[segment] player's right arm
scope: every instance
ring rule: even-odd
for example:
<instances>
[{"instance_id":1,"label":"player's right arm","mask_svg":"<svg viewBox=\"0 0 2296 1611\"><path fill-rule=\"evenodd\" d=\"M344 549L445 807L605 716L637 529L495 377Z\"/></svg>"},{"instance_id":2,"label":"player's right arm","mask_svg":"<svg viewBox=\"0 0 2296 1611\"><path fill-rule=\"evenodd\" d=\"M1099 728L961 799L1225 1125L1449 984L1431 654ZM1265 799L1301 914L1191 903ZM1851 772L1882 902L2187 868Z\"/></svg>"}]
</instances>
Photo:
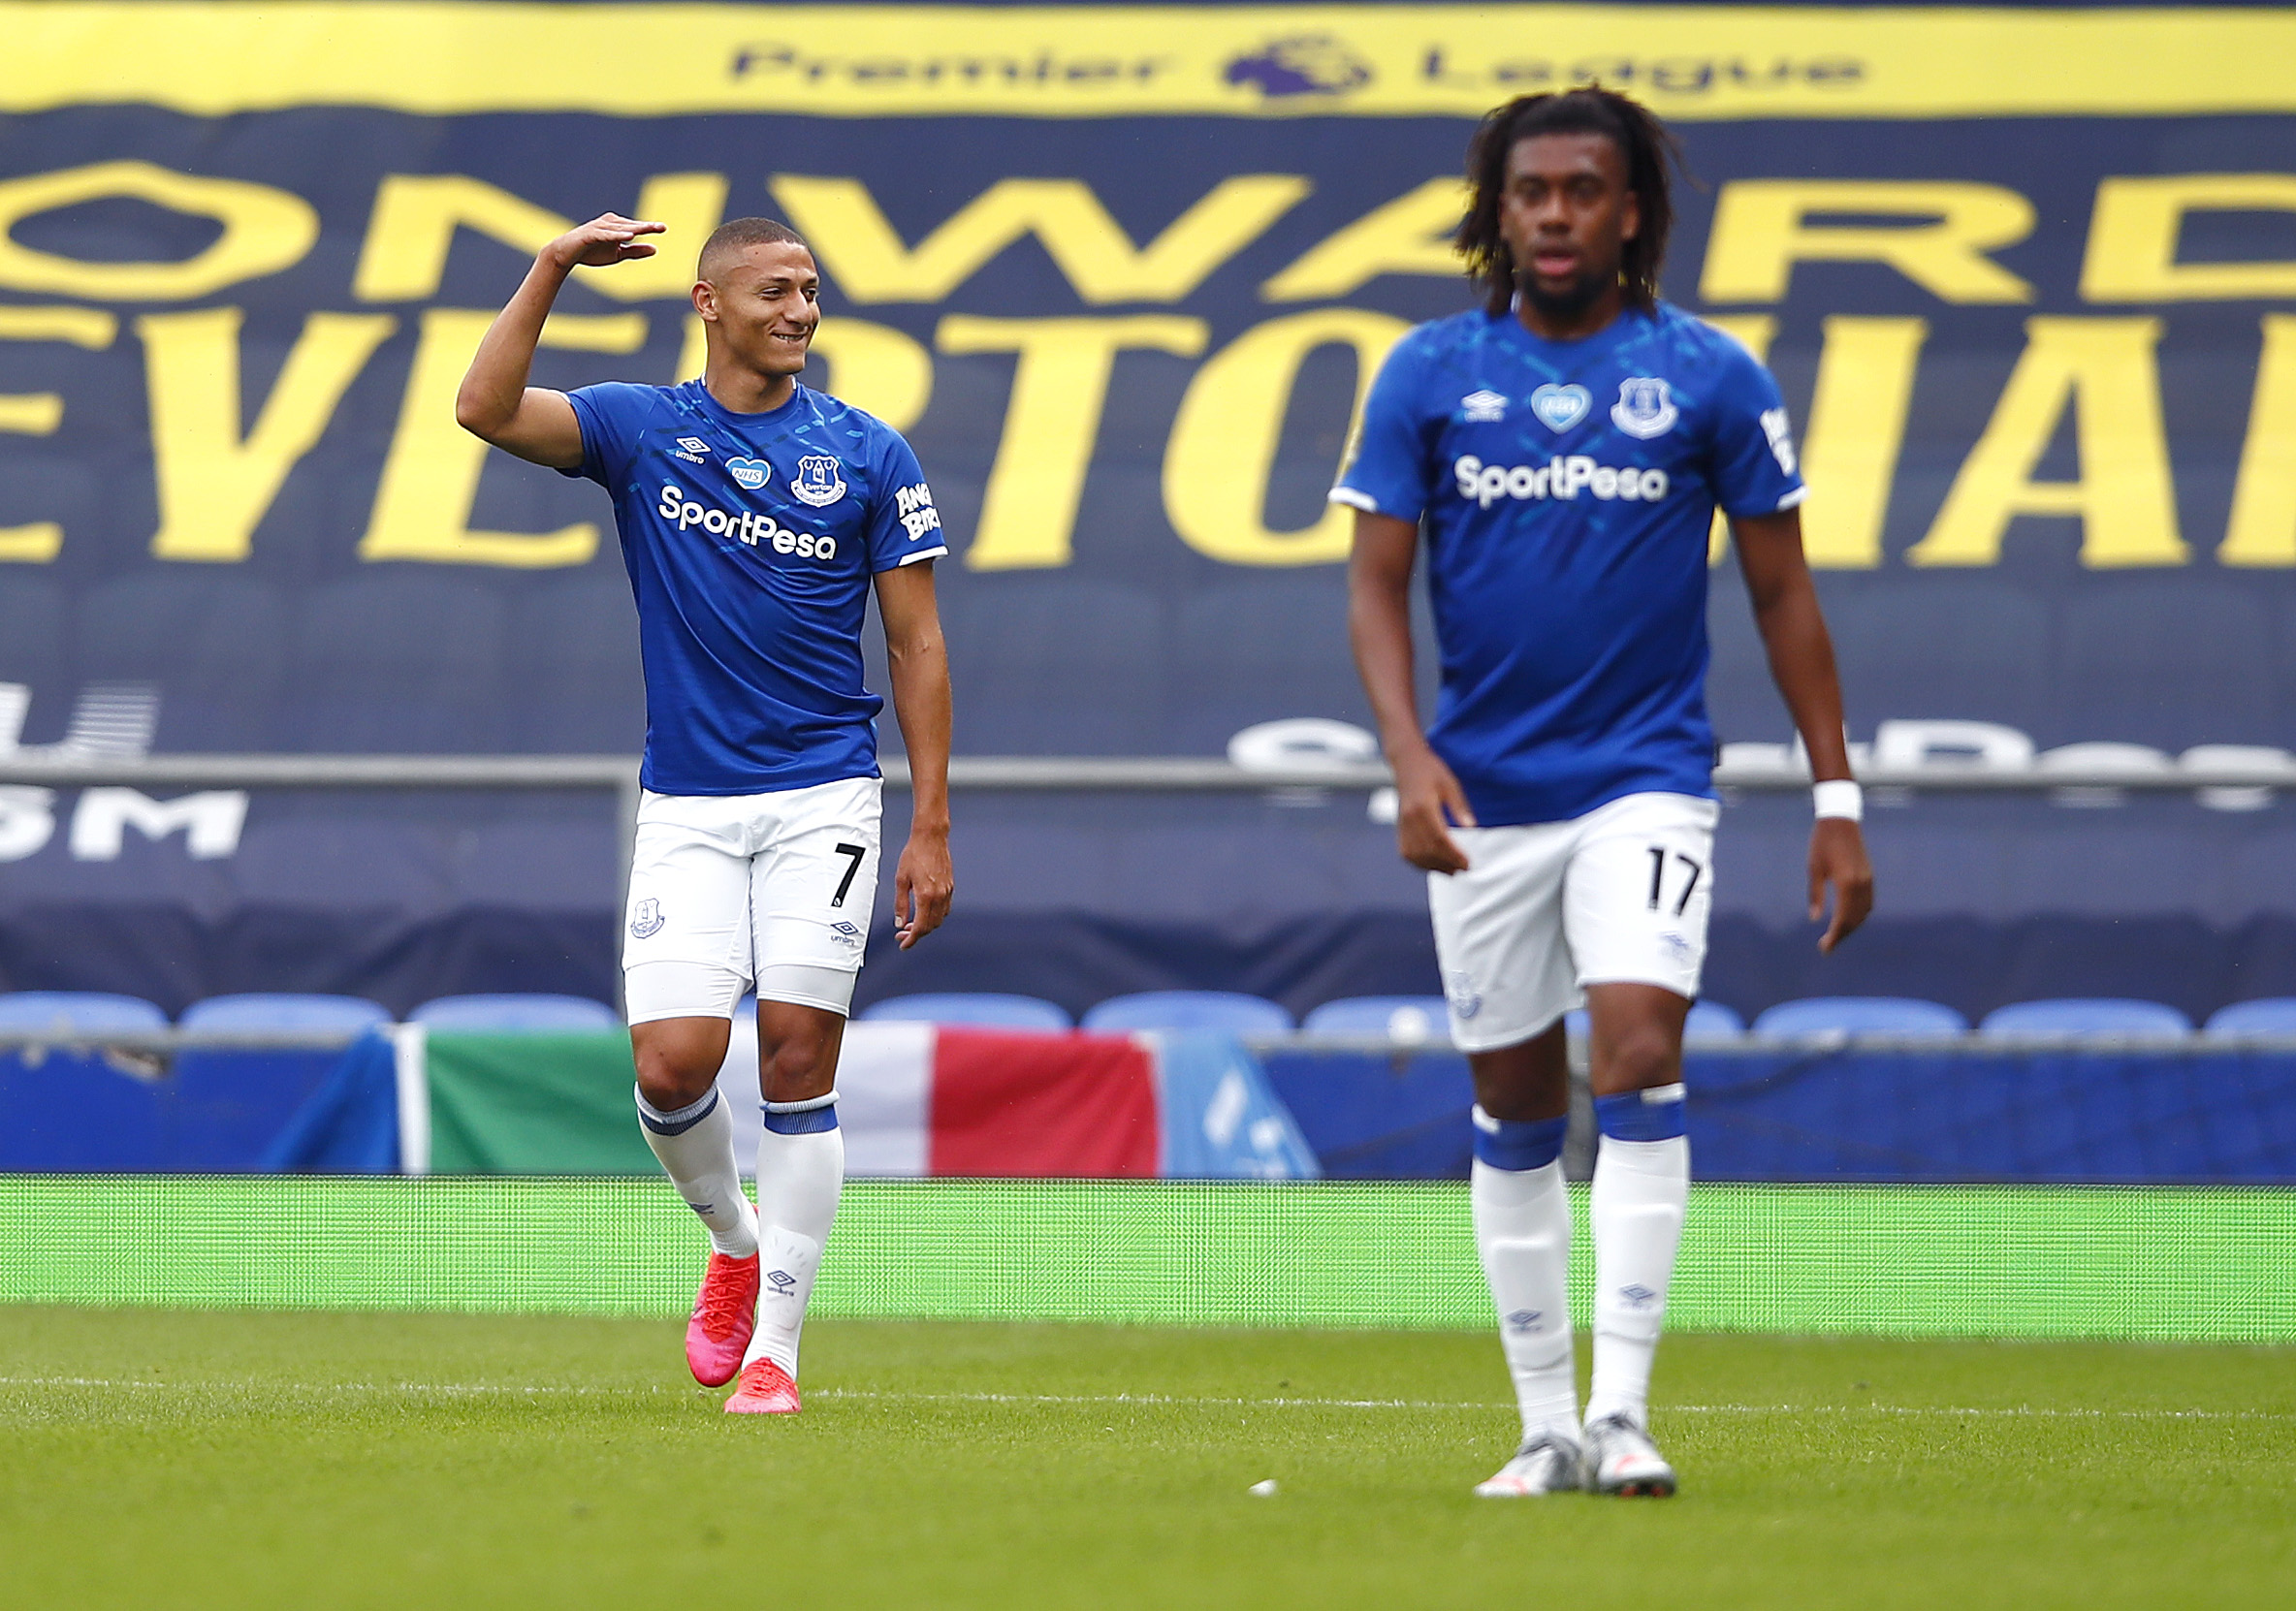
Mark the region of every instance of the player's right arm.
<instances>
[{"instance_id":1,"label":"player's right arm","mask_svg":"<svg viewBox=\"0 0 2296 1611\"><path fill-rule=\"evenodd\" d=\"M1439 423L1419 401L1426 326L1390 351L1369 392L1354 444L1330 498L1356 511L1349 575L1349 630L1354 655L1396 782L1398 849L1405 860L1425 870L1448 874L1465 870L1470 862L1449 830L1476 825L1462 786L1427 741L1418 711L1410 615L1411 579L1418 546L1419 517L1428 506L1435 477L1434 429Z\"/></svg>"},{"instance_id":2,"label":"player's right arm","mask_svg":"<svg viewBox=\"0 0 2296 1611\"><path fill-rule=\"evenodd\" d=\"M1358 508L1349 571L1349 625L1352 649L1396 782L1398 848L1405 860L1426 870L1450 874L1467 869L1470 862L1449 831L1451 826L1474 827L1476 823L1460 783L1427 742L1418 712L1409 599L1418 537L1417 523Z\"/></svg>"},{"instance_id":3,"label":"player's right arm","mask_svg":"<svg viewBox=\"0 0 2296 1611\"><path fill-rule=\"evenodd\" d=\"M580 265L603 267L654 255L654 246L637 237L665 231L661 223L634 221L608 212L544 245L522 285L487 332L457 396L457 423L490 443L529 461L558 469L578 469L585 459L582 433L575 410L563 393L526 386L532 358L555 299L573 268Z\"/></svg>"}]
</instances>

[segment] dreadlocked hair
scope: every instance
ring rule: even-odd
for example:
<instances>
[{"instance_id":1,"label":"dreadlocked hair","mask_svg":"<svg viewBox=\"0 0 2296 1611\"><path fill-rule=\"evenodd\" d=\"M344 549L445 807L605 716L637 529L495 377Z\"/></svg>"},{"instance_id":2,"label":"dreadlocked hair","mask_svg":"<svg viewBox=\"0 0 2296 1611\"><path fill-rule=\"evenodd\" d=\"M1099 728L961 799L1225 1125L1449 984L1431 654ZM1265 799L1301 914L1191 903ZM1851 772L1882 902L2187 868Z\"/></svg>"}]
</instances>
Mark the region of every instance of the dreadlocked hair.
<instances>
[{"instance_id":1,"label":"dreadlocked hair","mask_svg":"<svg viewBox=\"0 0 2296 1611\"><path fill-rule=\"evenodd\" d=\"M1516 289L1516 267L1501 234L1499 221L1509 155L1519 141L1547 134L1592 133L1610 138L1625 159L1629 187L1639 203L1639 233L1623 244L1622 288L1628 304L1646 312L1653 307L1673 217L1669 167L1680 167L1679 147L1672 135L1648 110L1626 96L1597 85L1519 97L1487 113L1470 139L1465 173L1472 189L1471 205L1453 239L1465 259L1470 281L1483 288L1487 309L1494 315L1506 311Z\"/></svg>"}]
</instances>

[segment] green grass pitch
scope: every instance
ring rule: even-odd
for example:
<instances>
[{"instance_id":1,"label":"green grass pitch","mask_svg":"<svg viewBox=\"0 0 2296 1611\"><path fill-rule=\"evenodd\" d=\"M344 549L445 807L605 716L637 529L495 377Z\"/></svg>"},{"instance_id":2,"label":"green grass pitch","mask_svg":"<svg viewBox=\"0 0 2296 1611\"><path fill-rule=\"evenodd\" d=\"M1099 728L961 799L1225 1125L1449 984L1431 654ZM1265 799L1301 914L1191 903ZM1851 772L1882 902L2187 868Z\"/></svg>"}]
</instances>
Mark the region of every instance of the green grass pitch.
<instances>
[{"instance_id":1,"label":"green grass pitch","mask_svg":"<svg viewBox=\"0 0 2296 1611\"><path fill-rule=\"evenodd\" d=\"M2296 1356L2253 1347L1672 1336L1662 1349L1657 1432L1684 1476L1674 1501L1476 1501L1468 1490L1509 1452L1513 1421L1494 1342L1485 1335L823 1321L809 1329L802 1417L733 1418L684 1376L676 1322L574 1317L0 1308L0 1597L13 1607L1493 1607L1562 1603L1706 1607L2284 1606L2296 1602Z\"/></svg>"}]
</instances>

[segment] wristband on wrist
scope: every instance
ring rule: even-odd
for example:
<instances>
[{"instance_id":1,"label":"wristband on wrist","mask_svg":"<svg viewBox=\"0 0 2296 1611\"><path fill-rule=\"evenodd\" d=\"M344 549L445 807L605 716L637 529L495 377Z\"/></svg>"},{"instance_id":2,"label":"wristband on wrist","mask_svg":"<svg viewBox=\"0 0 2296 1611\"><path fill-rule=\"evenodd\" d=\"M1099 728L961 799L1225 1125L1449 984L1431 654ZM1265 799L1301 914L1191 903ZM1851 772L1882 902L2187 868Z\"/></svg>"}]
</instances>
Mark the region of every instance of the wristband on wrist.
<instances>
[{"instance_id":1,"label":"wristband on wrist","mask_svg":"<svg viewBox=\"0 0 2296 1611\"><path fill-rule=\"evenodd\" d=\"M1863 795L1861 785L1854 780L1836 779L1817 782L1812 789L1815 814L1818 819L1836 818L1855 822L1863 820Z\"/></svg>"}]
</instances>

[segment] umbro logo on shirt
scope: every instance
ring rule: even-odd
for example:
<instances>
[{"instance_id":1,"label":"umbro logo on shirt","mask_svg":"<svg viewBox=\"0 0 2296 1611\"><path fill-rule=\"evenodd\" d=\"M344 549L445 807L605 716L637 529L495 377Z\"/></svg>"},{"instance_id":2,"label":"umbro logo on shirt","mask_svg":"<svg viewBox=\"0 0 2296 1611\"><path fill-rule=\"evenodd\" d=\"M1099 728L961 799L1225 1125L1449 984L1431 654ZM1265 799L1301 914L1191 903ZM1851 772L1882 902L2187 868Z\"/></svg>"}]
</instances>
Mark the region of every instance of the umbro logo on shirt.
<instances>
[{"instance_id":1,"label":"umbro logo on shirt","mask_svg":"<svg viewBox=\"0 0 2296 1611\"><path fill-rule=\"evenodd\" d=\"M674 457L695 463L704 462L710 447L704 440L695 437L686 436L677 439Z\"/></svg>"},{"instance_id":2,"label":"umbro logo on shirt","mask_svg":"<svg viewBox=\"0 0 2296 1611\"><path fill-rule=\"evenodd\" d=\"M1493 423L1505 420L1510 400L1505 395L1489 390L1478 390L1461 398L1462 418L1465 423Z\"/></svg>"}]
</instances>

